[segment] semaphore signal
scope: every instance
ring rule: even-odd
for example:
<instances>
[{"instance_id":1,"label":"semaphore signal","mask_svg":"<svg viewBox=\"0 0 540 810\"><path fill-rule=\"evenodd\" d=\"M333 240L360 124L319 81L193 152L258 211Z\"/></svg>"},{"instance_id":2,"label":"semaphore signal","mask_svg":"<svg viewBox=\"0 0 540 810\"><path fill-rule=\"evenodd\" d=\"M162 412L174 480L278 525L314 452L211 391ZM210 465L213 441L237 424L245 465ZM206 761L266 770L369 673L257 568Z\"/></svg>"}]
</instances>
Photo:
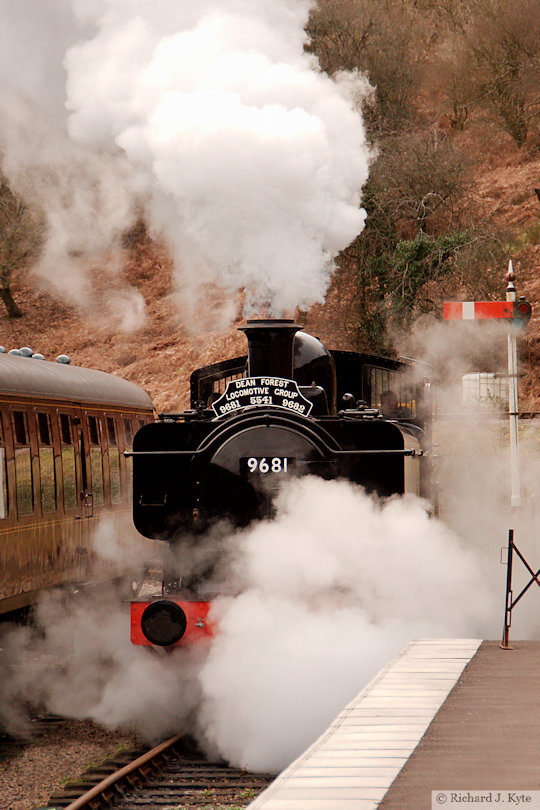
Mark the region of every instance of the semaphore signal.
<instances>
[{"instance_id":1,"label":"semaphore signal","mask_svg":"<svg viewBox=\"0 0 540 810\"><path fill-rule=\"evenodd\" d=\"M511 466L511 504L515 507L521 506L518 434L517 424L518 414L517 359L516 326L520 329L525 328L530 320L532 308L523 295L517 302L514 283L515 275L511 259L507 275L506 301L500 302L445 302L443 316L445 320L498 320L505 321L512 327L508 331L508 368L509 390L509 411Z\"/></svg>"},{"instance_id":2,"label":"semaphore signal","mask_svg":"<svg viewBox=\"0 0 540 810\"><path fill-rule=\"evenodd\" d=\"M445 302L443 316L445 320L474 320L497 319L508 319L514 317L514 308L512 302L500 302Z\"/></svg>"},{"instance_id":3,"label":"semaphore signal","mask_svg":"<svg viewBox=\"0 0 540 810\"><path fill-rule=\"evenodd\" d=\"M511 259L506 277L507 285L505 302L445 302L444 307L444 320L506 320L511 328L508 329L508 363L509 397L510 452L511 470L511 507L520 507L522 503L520 486L518 423L517 348L516 332L520 329L526 328L531 316L532 308L523 295L516 302L515 275ZM502 649L509 650L513 649L509 643L509 634L513 609L534 582L540 586L540 569L535 573L514 543L514 530L510 528L507 555L507 577L505 599L505 613L503 633L501 645ZM512 589L512 568L514 553L518 556L532 577L515 599Z\"/></svg>"},{"instance_id":4,"label":"semaphore signal","mask_svg":"<svg viewBox=\"0 0 540 810\"><path fill-rule=\"evenodd\" d=\"M532 308L523 295L519 301L471 302L445 302L443 316L445 320L511 320L514 326L525 327L530 319Z\"/></svg>"}]
</instances>

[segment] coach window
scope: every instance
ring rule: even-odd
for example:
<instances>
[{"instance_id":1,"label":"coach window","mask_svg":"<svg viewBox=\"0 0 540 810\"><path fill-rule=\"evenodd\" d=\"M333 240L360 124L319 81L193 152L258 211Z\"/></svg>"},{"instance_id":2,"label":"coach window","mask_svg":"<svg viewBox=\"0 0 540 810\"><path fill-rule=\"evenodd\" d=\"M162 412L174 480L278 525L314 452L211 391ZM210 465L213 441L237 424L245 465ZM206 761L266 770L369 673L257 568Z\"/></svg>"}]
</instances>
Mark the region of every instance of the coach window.
<instances>
[{"instance_id":1,"label":"coach window","mask_svg":"<svg viewBox=\"0 0 540 810\"><path fill-rule=\"evenodd\" d=\"M133 433L133 427L132 423L130 419L125 418L123 419L124 435L126 449L132 449Z\"/></svg>"},{"instance_id":2,"label":"coach window","mask_svg":"<svg viewBox=\"0 0 540 810\"><path fill-rule=\"evenodd\" d=\"M61 451L63 478L64 506L65 511L77 508L77 485L76 474L75 451L73 444L73 436L71 418L70 414L59 414L59 424L62 447Z\"/></svg>"},{"instance_id":3,"label":"coach window","mask_svg":"<svg viewBox=\"0 0 540 810\"><path fill-rule=\"evenodd\" d=\"M71 416L67 414L59 414L60 428L62 443L68 445L72 444L72 433Z\"/></svg>"},{"instance_id":4,"label":"coach window","mask_svg":"<svg viewBox=\"0 0 540 810\"><path fill-rule=\"evenodd\" d=\"M37 413L37 421L39 445L39 458L40 480L41 504L43 514L56 511L57 507L56 494L56 477L50 415L47 413Z\"/></svg>"},{"instance_id":5,"label":"coach window","mask_svg":"<svg viewBox=\"0 0 540 810\"><path fill-rule=\"evenodd\" d=\"M8 515L8 503L7 480L6 453L2 413L0 415L0 519L5 519Z\"/></svg>"},{"instance_id":6,"label":"coach window","mask_svg":"<svg viewBox=\"0 0 540 810\"><path fill-rule=\"evenodd\" d=\"M126 481L128 500L131 504L132 496L133 470L133 458L129 456L125 458L126 477ZM123 421L125 445L125 449L129 451L132 449L133 437L133 424L130 419L124 418Z\"/></svg>"},{"instance_id":7,"label":"coach window","mask_svg":"<svg viewBox=\"0 0 540 810\"><path fill-rule=\"evenodd\" d=\"M114 417L106 417L108 441L109 443L109 464L111 491L111 503L121 503L122 498L119 451L117 439L116 423Z\"/></svg>"},{"instance_id":8,"label":"coach window","mask_svg":"<svg viewBox=\"0 0 540 810\"><path fill-rule=\"evenodd\" d=\"M32 514L34 510L33 497L33 486L31 456L29 441L27 414L21 411L14 411L12 415L15 446L15 466L16 488L17 508L19 516Z\"/></svg>"},{"instance_id":9,"label":"coach window","mask_svg":"<svg viewBox=\"0 0 540 810\"><path fill-rule=\"evenodd\" d=\"M99 422L97 417L89 415L88 418L88 425L89 439L91 444L96 445L100 445L100 437Z\"/></svg>"},{"instance_id":10,"label":"coach window","mask_svg":"<svg viewBox=\"0 0 540 810\"><path fill-rule=\"evenodd\" d=\"M115 445L117 444L115 419L112 417L106 417L107 431L109 445Z\"/></svg>"},{"instance_id":11,"label":"coach window","mask_svg":"<svg viewBox=\"0 0 540 810\"><path fill-rule=\"evenodd\" d=\"M103 467L102 450L100 442L101 434L99 417L88 415L88 428L90 445L90 460L92 485L93 501L95 505L104 505L104 486Z\"/></svg>"}]
</instances>

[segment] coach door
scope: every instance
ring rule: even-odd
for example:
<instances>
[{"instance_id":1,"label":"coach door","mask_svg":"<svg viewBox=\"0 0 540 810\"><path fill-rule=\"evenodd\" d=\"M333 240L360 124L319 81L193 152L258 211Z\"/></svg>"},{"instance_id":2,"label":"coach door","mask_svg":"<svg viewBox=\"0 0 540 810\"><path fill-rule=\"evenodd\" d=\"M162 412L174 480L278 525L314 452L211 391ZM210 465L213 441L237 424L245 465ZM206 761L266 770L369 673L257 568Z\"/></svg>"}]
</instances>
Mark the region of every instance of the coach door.
<instances>
[{"instance_id":1,"label":"coach door","mask_svg":"<svg viewBox=\"0 0 540 810\"><path fill-rule=\"evenodd\" d=\"M88 441L83 422L83 412L79 409L70 409L69 412L58 411L58 422L60 438L60 456L61 460L63 504L65 515L71 515L77 519L87 519L93 517L93 498L90 485L90 474L88 460Z\"/></svg>"},{"instance_id":2,"label":"coach door","mask_svg":"<svg viewBox=\"0 0 540 810\"><path fill-rule=\"evenodd\" d=\"M80 482L79 499L81 510L80 515L82 519L88 519L93 517L94 513L94 498L92 484L89 444L89 437L81 411L80 415L76 420L76 428L78 435L78 439L80 463Z\"/></svg>"}]
</instances>

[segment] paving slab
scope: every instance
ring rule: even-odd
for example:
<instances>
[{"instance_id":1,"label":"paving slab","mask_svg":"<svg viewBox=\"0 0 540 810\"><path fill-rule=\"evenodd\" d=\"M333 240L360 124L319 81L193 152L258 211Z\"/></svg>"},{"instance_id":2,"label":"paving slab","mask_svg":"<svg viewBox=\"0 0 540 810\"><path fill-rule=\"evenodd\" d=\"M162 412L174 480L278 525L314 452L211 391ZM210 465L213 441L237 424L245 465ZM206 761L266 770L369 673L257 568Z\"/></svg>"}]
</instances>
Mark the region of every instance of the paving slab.
<instances>
[{"instance_id":1,"label":"paving slab","mask_svg":"<svg viewBox=\"0 0 540 810\"><path fill-rule=\"evenodd\" d=\"M502 650L498 642L485 641L464 670L458 682L380 804L381 810L432 810L431 791L525 791L540 790L540 642L512 642L514 650Z\"/></svg>"},{"instance_id":2,"label":"paving slab","mask_svg":"<svg viewBox=\"0 0 540 810\"><path fill-rule=\"evenodd\" d=\"M464 668L477 650L482 640L437 640L412 641L405 650L376 676L340 714L314 744L282 773L249 807L253 810L350 810L371 810L379 804L457 681Z\"/></svg>"}]
</instances>

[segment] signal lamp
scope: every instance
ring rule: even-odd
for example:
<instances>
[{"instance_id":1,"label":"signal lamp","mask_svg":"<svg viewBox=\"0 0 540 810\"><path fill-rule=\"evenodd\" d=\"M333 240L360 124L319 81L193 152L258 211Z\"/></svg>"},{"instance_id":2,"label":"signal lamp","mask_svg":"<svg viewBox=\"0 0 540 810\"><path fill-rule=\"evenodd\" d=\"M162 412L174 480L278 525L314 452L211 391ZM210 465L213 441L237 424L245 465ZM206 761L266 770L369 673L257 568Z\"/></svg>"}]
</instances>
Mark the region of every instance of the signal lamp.
<instances>
[{"instance_id":1,"label":"signal lamp","mask_svg":"<svg viewBox=\"0 0 540 810\"><path fill-rule=\"evenodd\" d=\"M517 321L517 325L523 328L526 327L531 317L532 308L530 303L528 302L522 297L519 302L514 302L514 314L513 312L514 321Z\"/></svg>"},{"instance_id":2,"label":"signal lamp","mask_svg":"<svg viewBox=\"0 0 540 810\"><path fill-rule=\"evenodd\" d=\"M180 606L174 602L164 600L151 603L144 611L141 617L141 628L144 635L151 644L162 646L168 646L176 644L183 636L186 630L187 624L186 614Z\"/></svg>"}]
</instances>

